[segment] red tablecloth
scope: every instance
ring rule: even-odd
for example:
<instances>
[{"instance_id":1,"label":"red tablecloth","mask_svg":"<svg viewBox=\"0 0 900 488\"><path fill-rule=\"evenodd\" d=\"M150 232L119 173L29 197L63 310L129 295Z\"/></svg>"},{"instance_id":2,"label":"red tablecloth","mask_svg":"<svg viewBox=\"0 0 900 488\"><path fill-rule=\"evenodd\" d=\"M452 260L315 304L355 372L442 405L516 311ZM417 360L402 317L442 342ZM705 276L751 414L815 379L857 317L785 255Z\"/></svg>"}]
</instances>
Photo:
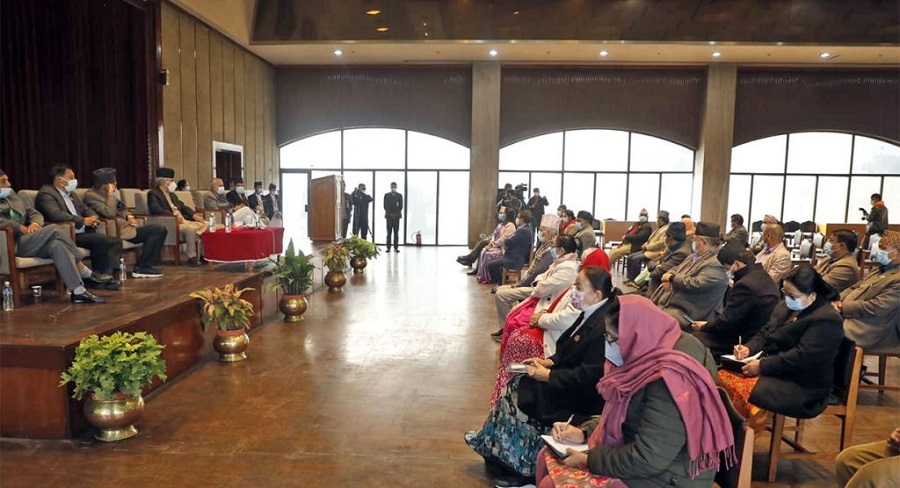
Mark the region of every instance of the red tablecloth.
<instances>
[{"instance_id":1,"label":"red tablecloth","mask_svg":"<svg viewBox=\"0 0 900 488\"><path fill-rule=\"evenodd\" d=\"M206 232L201 235L204 249L204 255L207 260L222 262L232 262L253 261L267 258L271 255L283 253L283 243L284 227L270 227L265 229L236 229L229 233L222 229L215 232Z\"/></svg>"}]
</instances>

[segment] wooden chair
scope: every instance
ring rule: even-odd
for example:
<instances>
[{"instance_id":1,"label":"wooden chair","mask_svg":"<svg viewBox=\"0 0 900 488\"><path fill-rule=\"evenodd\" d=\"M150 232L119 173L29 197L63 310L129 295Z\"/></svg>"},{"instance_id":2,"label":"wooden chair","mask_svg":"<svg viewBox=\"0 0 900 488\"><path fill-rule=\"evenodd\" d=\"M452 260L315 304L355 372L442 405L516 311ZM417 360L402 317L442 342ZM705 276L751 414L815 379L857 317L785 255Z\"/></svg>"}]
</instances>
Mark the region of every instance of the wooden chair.
<instances>
[{"instance_id":1,"label":"wooden chair","mask_svg":"<svg viewBox=\"0 0 900 488\"><path fill-rule=\"evenodd\" d=\"M857 403L863 354L862 349L856 346L854 341L844 338L834 364L834 387L833 392L828 399L828 407L819 415L834 415L840 417L842 424L839 452L851 443ZM785 427L786 416L774 412L773 423L770 429L772 433L768 462L768 481L773 482L776 477L779 458L790 458L812 453L801 445L803 430L802 419L796 419L796 426ZM783 440L797 452L787 453L781 453L780 445ZM783 434L786 430L795 432L792 440Z\"/></svg>"},{"instance_id":2,"label":"wooden chair","mask_svg":"<svg viewBox=\"0 0 900 488\"><path fill-rule=\"evenodd\" d=\"M871 390L878 390L881 395L886 391L900 391L900 385L894 386L890 385L886 385L887 360L892 357L896 358L900 358L900 353L896 352L876 353L864 353L864 356L876 356L878 359L878 371L871 371L867 370L865 374L862 378L862 382L859 387L860 389ZM877 383L872 382L869 377L877 377Z\"/></svg>"},{"instance_id":3,"label":"wooden chair","mask_svg":"<svg viewBox=\"0 0 900 488\"><path fill-rule=\"evenodd\" d=\"M529 257L525 264L520 269L508 269L504 267L502 269L501 285L514 284L523 278L523 271L527 268L534 258L535 247L531 246Z\"/></svg>"},{"instance_id":4,"label":"wooden chair","mask_svg":"<svg viewBox=\"0 0 900 488\"><path fill-rule=\"evenodd\" d=\"M754 430L746 425L746 421L734 407L727 393L722 387L718 387L720 397L727 412L732 425L735 445L735 453L737 457L737 464L727 470L724 459L720 459L720 467L715 477L715 483L721 488L747 488L751 486L754 437Z\"/></svg>"}]
</instances>

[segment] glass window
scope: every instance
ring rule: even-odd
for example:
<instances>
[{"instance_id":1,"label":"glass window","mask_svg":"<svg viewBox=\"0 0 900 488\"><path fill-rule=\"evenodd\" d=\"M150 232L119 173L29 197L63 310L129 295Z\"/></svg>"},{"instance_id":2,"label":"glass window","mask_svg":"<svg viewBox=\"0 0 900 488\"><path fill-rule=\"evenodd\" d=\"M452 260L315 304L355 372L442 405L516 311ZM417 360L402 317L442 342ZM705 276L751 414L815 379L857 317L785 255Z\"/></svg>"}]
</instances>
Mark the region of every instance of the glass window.
<instances>
[{"instance_id":1,"label":"glass window","mask_svg":"<svg viewBox=\"0 0 900 488\"><path fill-rule=\"evenodd\" d=\"M280 167L285 168L332 168L339 169L341 165L341 131L334 131L303 139L286 145L280 148Z\"/></svg>"},{"instance_id":2,"label":"glass window","mask_svg":"<svg viewBox=\"0 0 900 488\"><path fill-rule=\"evenodd\" d=\"M744 225L749 231L752 220L762 220L755 216L751 220L749 211L751 180L753 176L747 175L730 175L728 211L729 219L732 214L740 214L744 219Z\"/></svg>"},{"instance_id":3,"label":"glass window","mask_svg":"<svg viewBox=\"0 0 900 488\"><path fill-rule=\"evenodd\" d=\"M555 213L561 202L562 174L558 173L540 173L536 172L531 174L531 186L529 190L529 196L532 195L531 191L535 188L540 189L542 196L546 197L549 204L545 209L545 213Z\"/></svg>"},{"instance_id":4,"label":"glass window","mask_svg":"<svg viewBox=\"0 0 900 488\"><path fill-rule=\"evenodd\" d=\"M309 202L308 194L309 190L309 175L305 173L282 173L282 184L284 189L290 189L290 191L283 191L282 196L285 249L288 242L293 239L297 246L309 239L307 206Z\"/></svg>"},{"instance_id":5,"label":"glass window","mask_svg":"<svg viewBox=\"0 0 900 488\"><path fill-rule=\"evenodd\" d=\"M468 234L469 172L455 171L442 171L439 178L440 184L438 226L438 244L445 245L467 245Z\"/></svg>"},{"instance_id":6,"label":"glass window","mask_svg":"<svg viewBox=\"0 0 900 488\"><path fill-rule=\"evenodd\" d=\"M563 178L564 186L562 203L575 214L582 210L587 210L593 214L594 194L594 174L564 173Z\"/></svg>"},{"instance_id":7,"label":"glass window","mask_svg":"<svg viewBox=\"0 0 900 488\"><path fill-rule=\"evenodd\" d=\"M620 173L614 174L598 174L596 180L595 219L600 220L608 219L625 220L626 212L626 201L627 175Z\"/></svg>"},{"instance_id":8,"label":"glass window","mask_svg":"<svg viewBox=\"0 0 900 488\"><path fill-rule=\"evenodd\" d=\"M881 193L886 206L889 210L888 214L889 224L900 224L900 177L884 177L883 190Z\"/></svg>"},{"instance_id":9,"label":"glass window","mask_svg":"<svg viewBox=\"0 0 900 488\"><path fill-rule=\"evenodd\" d=\"M344 131L343 151L344 149L343 160L344 168L376 168L380 169L403 168L405 164L406 145L405 140L405 131L396 129L353 129Z\"/></svg>"},{"instance_id":10,"label":"glass window","mask_svg":"<svg viewBox=\"0 0 900 488\"><path fill-rule=\"evenodd\" d=\"M630 171L679 171L692 172L694 167L694 152L686 147L659 138L635 133L631 133L631 158Z\"/></svg>"},{"instance_id":11,"label":"glass window","mask_svg":"<svg viewBox=\"0 0 900 488\"><path fill-rule=\"evenodd\" d=\"M498 190L502 189L507 183L512 185L514 188L520 184L529 185L529 173L525 172L500 172L498 182ZM527 199L528 195L526 194L521 195ZM499 200L499 191L498 193L498 202Z\"/></svg>"},{"instance_id":12,"label":"glass window","mask_svg":"<svg viewBox=\"0 0 900 488\"><path fill-rule=\"evenodd\" d=\"M442 138L408 130L407 134L408 168L415 169L470 169L470 150L463 146Z\"/></svg>"},{"instance_id":13,"label":"glass window","mask_svg":"<svg viewBox=\"0 0 900 488\"><path fill-rule=\"evenodd\" d=\"M421 231L423 244L436 244L437 204L437 195L435 190L437 186L437 171L416 171L407 173L408 182L406 200L406 207L410 210L405 213L406 219L406 232L411 235Z\"/></svg>"},{"instance_id":14,"label":"glass window","mask_svg":"<svg viewBox=\"0 0 900 488\"><path fill-rule=\"evenodd\" d=\"M834 223L845 222L845 214L847 206L848 177L819 177L818 188L818 196L816 205L815 222L820 223Z\"/></svg>"},{"instance_id":15,"label":"glass window","mask_svg":"<svg viewBox=\"0 0 900 488\"><path fill-rule=\"evenodd\" d=\"M668 211L671 218L691 213L692 205L693 173L685 174L663 174L661 188L659 209Z\"/></svg>"},{"instance_id":16,"label":"glass window","mask_svg":"<svg viewBox=\"0 0 900 488\"><path fill-rule=\"evenodd\" d=\"M399 238L401 243L404 243L404 228L406 213L406 204L405 171L376 171L374 174L375 182L373 187L369 189L369 193L373 196L373 212L374 219L370 222L370 226L375 230L374 234L378 236L378 239L373 239L374 242L381 243L387 243L387 232L386 221L384 217L384 197L390 190L390 182L396 182L398 186L398 191L404 198L404 206L403 217L400 221Z\"/></svg>"},{"instance_id":17,"label":"glass window","mask_svg":"<svg viewBox=\"0 0 900 488\"><path fill-rule=\"evenodd\" d=\"M628 159L628 132L609 130L577 130L565 132L565 171L626 171Z\"/></svg>"},{"instance_id":18,"label":"glass window","mask_svg":"<svg viewBox=\"0 0 900 488\"><path fill-rule=\"evenodd\" d=\"M850 170L850 161L852 138L850 134L819 132L793 134L789 135L787 173L819 174L848 174Z\"/></svg>"},{"instance_id":19,"label":"glass window","mask_svg":"<svg viewBox=\"0 0 900 488\"><path fill-rule=\"evenodd\" d=\"M751 215L750 219L744 219L750 221L761 220L767 213L779 218L782 214L782 201L784 176L755 176L753 182L751 205Z\"/></svg>"},{"instance_id":20,"label":"glass window","mask_svg":"<svg viewBox=\"0 0 900 488\"><path fill-rule=\"evenodd\" d=\"M510 145L500 149L499 154L499 170L507 170L525 171L536 170L561 170L562 164L563 132L557 132L527 139Z\"/></svg>"},{"instance_id":21,"label":"glass window","mask_svg":"<svg viewBox=\"0 0 900 488\"><path fill-rule=\"evenodd\" d=\"M853 153L853 172L856 174L900 174L900 146L890 144L871 138L859 136L855 136Z\"/></svg>"},{"instance_id":22,"label":"glass window","mask_svg":"<svg viewBox=\"0 0 900 488\"><path fill-rule=\"evenodd\" d=\"M881 192L882 177L860 176L853 176L851 180L850 192L847 205L848 207L847 222L859 222L858 218L861 214L858 209L863 208L870 210L871 194Z\"/></svg>"},{"instance_id":23,"label":"glass window","mask_svg":"<svg viewBox=\"0 0 900 488\"><path fill-rule=\"evenodd\" d=\"M794 221L801 223L807 220L813 220L816 190L816 176L787 176L785 187L783 216L780 218L784 222Z\"/></svg>"},{"instance_id":24,"label":"glass window","mask_svg":"<svg viewBox=\"0 0 900 488\"><path fill-rule=\"evenodd\" d=\"M783 173L784 169L787 135L780 135L749 142L733 147L731 173Z\"/></svg>"},{"instance_id":25,"label":"glass window","mask_svg":"<svg viewBox=\"0 0 900 488\"><path fill-rule=\"evenodd\" d=\"M657 214L659 206L659 189L660 175L656 174L631 174L629 178L628 193L628 202L626 220L637 220L642 209L646 208L651 218Z\"/></svg>"}]
</instances>

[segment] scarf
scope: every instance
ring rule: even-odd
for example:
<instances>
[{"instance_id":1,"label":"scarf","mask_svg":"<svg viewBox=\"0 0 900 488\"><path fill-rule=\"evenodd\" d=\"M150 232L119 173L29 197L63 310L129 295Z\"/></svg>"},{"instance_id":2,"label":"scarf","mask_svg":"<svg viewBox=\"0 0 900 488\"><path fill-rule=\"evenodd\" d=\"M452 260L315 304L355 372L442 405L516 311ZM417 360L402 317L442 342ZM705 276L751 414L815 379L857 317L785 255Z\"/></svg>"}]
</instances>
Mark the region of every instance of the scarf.
<instances>
[{"instance_id":1,"label":"scarf","mask_svg":"<svg viewBox=\"0 0 900 488\"><path fill-rule=\"evenodd\" d=\"M567 261L571 261L575 260L577 256L576 253L568 253L558 258L552 263L551 268L554 267L559 264Z\"/></svg>"},{"instance_id":2,"label":"scarf","mask_svg":"<svg viewBox=\"0 0 900 488\"><path fill-rule=\"evenodd\" d=\"M606 401L599 425L589 440L589 445L621 446L624 442L622 428L632 396L652 382L662 378L675 402L685 426L687 451L690 459L688 472L692 480L702 472L719 469L720 454L724 454L728 468L736 462L732 426L709 371L694 358L672 348L682 334L678 322L673 318L658 309L648 299L635 295L620 296L619 342L624 362L621 367L614 367L598 382L597 389Z\"/></svg>"}]
</instances>

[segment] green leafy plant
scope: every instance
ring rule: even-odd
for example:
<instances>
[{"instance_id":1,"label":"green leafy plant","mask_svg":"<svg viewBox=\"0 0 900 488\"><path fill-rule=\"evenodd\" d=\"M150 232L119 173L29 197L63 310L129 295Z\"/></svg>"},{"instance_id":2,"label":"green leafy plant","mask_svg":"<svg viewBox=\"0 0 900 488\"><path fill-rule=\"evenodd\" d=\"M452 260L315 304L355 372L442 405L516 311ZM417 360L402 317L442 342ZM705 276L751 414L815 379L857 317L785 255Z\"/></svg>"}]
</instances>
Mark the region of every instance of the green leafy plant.
<instances>
[{"instance_id":1,"label":"green leafy plant","mask_svg":"<svg viewBox=\"0 0 900 488\"><path fill-rule=\"evenodd\" d=\"M283 292L288 295L299 295L305 292L313 283L312 274L316 266L309 262L303 253L296 254L292 240L290 240L289 245L284 255L275 260L270 258L274 266L273 275L276 279L276 283L268 285L270 289L282 288Z\"/></svg>"},{"instance_id":2,"label":"green leafy plant","mask_svg":"<svg viewBox=\"0 0 900 488\"><path fill-rule=\"evenodd\" d=\"M341 242L332 242L323 252L323 260L324 264L329 270L334 272L339 271L343 271L347 268L350 256L349 249Z\"/></svg>"},{"instance_id":3,"label":"green leafy plant","mask_svg":"<svg viewBox=\"0 0 900 488\"><path fill-rule=\"evenodd\" d=\"M205 331L210 324L214 324L219 330L228 331L242 330L250 327L250 319L254 314L252 304L246 300L240 298L242 294L254 288L239 289L233 284L229 284L221 289L215 288L197 291L188 295L192 298L196 298L202 300L202 323Z\"/></svg>"},{"instance_id":4,"label":"green leafy plant","mask_svg":"<svg viewBox=\"0 0 900 488\"><path fill-rule=\"evenodd\" d=\"M167 378L165 361L160 357L163 347L153 337L145 332L125 333L119 331L102 337L91 335L81 340L75 351L75 357L68 369L61 374L60 387L70 383L74 384L73 398L80 401L85 393L92 393L97 400L115 400L118 393L128 396L135 396L140 394L143 388L150 385L154 377L159 377L164 383Z\"/></svg>"},{"instance_id":5,"label":"green leafy plant","mask_svg":"<svg viewBox=\"0 0 900 488\"><path fill-rule=\"evenodd\" d=\"M352 257L357 258L373 259L378 257L380 250L373 242L363 239L357 236L352 236L346 240L344 245L347 247Z\"/></svg>"}]
</instances>

